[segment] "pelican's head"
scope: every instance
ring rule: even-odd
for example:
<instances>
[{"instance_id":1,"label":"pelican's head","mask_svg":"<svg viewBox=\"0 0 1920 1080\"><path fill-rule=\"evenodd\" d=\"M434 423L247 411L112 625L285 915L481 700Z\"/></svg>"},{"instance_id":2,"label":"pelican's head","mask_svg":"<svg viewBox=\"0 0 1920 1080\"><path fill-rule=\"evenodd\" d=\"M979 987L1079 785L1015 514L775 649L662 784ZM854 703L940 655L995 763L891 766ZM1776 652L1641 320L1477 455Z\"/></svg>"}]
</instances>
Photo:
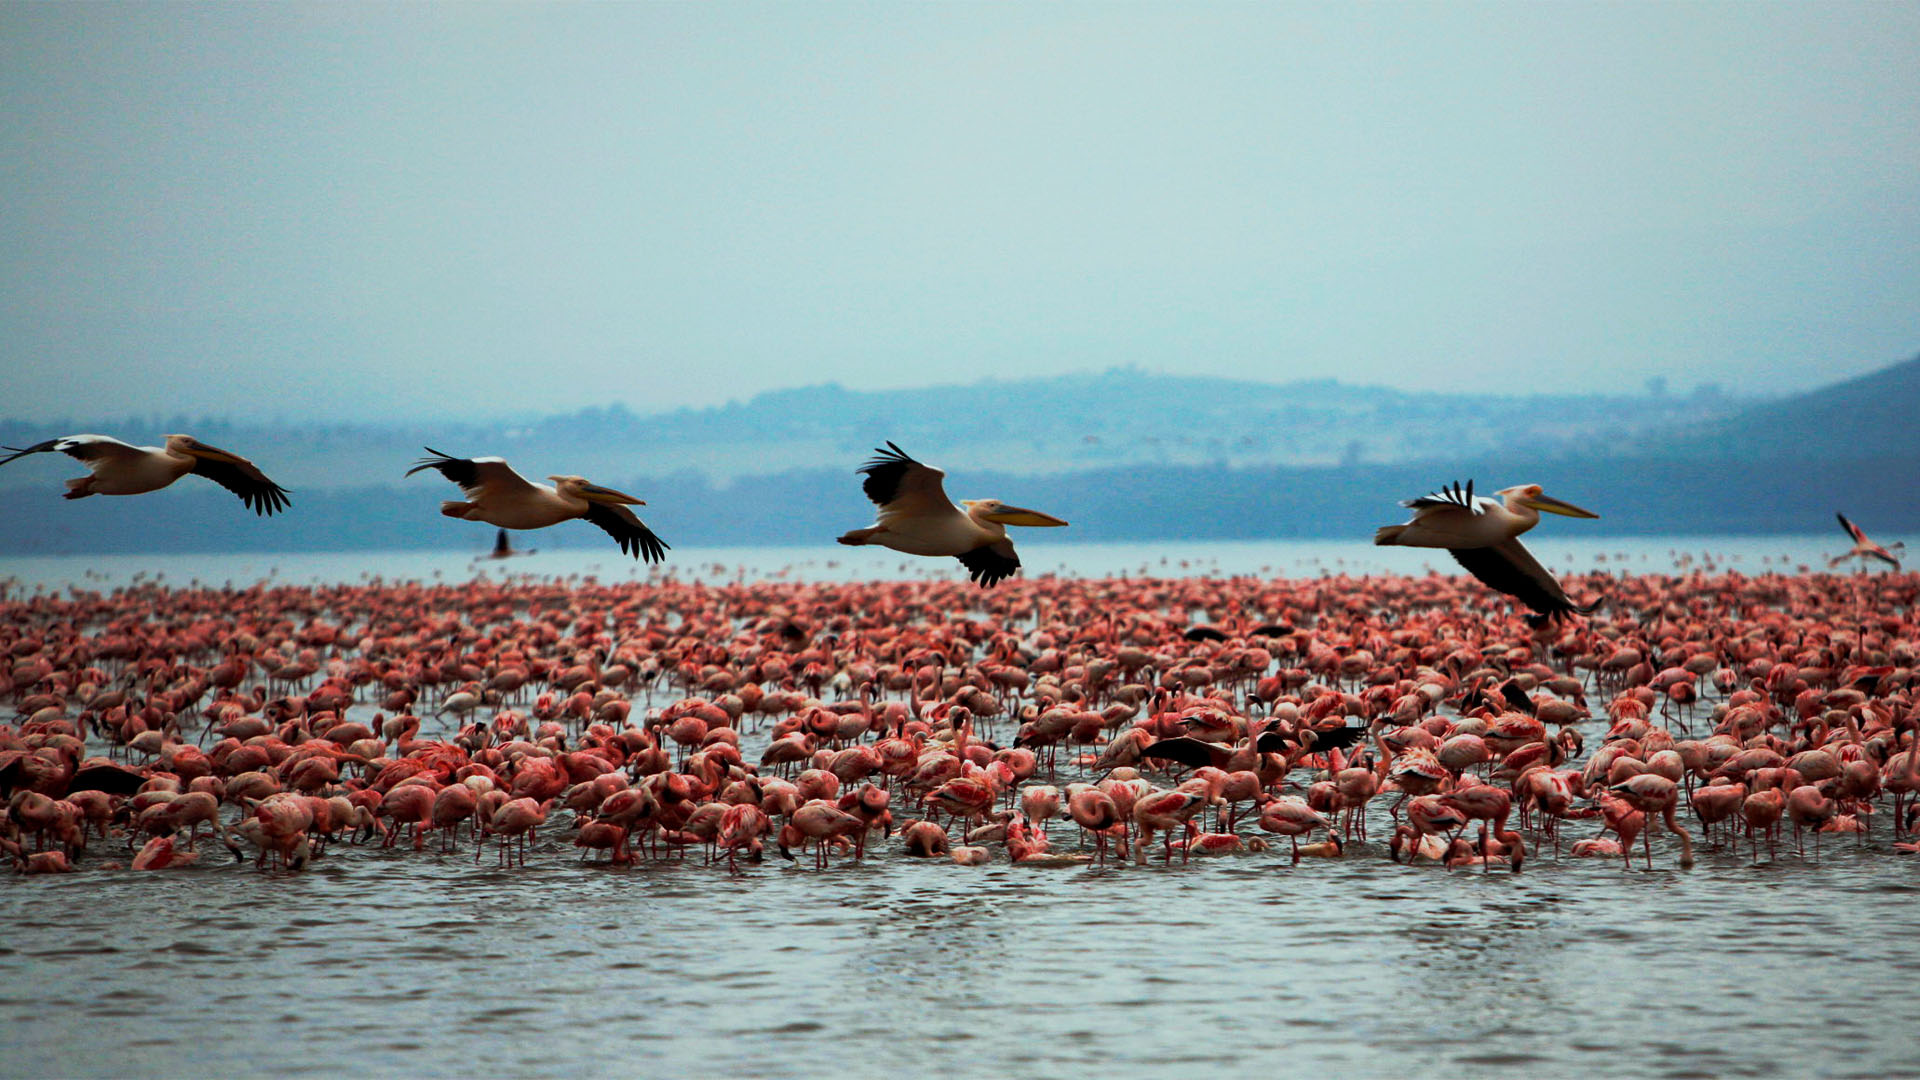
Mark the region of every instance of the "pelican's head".
<instances>
[{"instance_id":1,"label":"pelican's head","mask_svg":"<svg viewBox=\"0 0 1920 1080\"><path fill-rule=\"evenodd\" d=\"M1524 485L1500 490L1497 494L1510 504L1517 504L1536 510L1579 518L1597 519L1599 515L1545 495L1540 485Z\"/></svg>"},{"instance_id":2,"label":"pelican's head","mask_svg":"<svg viewBox=\"0 0 1920 1080\"><path fill-rule=\"evenodd\" d=\"M632 505L646 505L644 501L618 491L591 483L583 477L575 475L554 475L547 477L562 494L588 501L611 504Z\"/></svg>"},{"instance_id":3,"label":"pelican's head","mask_svg":"<svg viewBox=\"0 0 1920 1080\"><path fill-rule=\"evenodd\" d=\"M1034 510L1009 506L996 499L970 500L962 502L970 515L983 520L1003 525L1042 527L1057 527L1069 525L1068 521Z\"/></svg>"},{"instance_id":4,"label":"pelican's head","mask_svg":"<svg viewBox=\"0 0 1920 1080\"><path fill-rule=\"evenodd\" d=\"M216 449L200 442L192 436L184 434L168 434L163 436L166 450L172 453L221 462L237 463L241 460L232 455Z\"/></svg>"}]
</instances>

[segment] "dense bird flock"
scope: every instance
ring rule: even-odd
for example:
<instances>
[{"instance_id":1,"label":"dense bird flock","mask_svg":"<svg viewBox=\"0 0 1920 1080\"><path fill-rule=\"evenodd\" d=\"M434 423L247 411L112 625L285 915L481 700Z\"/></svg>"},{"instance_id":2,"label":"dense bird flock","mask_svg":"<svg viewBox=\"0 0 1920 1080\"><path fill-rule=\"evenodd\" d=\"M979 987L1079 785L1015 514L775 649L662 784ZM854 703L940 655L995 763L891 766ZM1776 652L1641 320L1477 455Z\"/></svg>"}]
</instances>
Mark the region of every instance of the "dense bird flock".
<instances>
[{"instance_id":1,"label":"dense bird flock","mask_svg":"<svg viewBox=\"0 0 1920 1080\"><path fill-rule=\"evenodd\" d=\"M102 592L0 593L0 699L15 715L0 731L1 856L26 873L169 868L298 870L319 858L592 859L620 869L670 859L748 874L867 858L923 857L933 864L1166 865L1228 852L1289 866L1308 858L1372 859L1513 871L1589 854L1640 866L1816 858L1825 832L1874 850L1911 852L1920 698L1914 576L1694 573L1574 578L1608 602L1596 615L1531 627L1517 614L1473 612L1486 594L1455 578L1017 580L988 593L958 583L740 584L537 582L177 589L148 585Z\"/></svg>"}]
</instances>

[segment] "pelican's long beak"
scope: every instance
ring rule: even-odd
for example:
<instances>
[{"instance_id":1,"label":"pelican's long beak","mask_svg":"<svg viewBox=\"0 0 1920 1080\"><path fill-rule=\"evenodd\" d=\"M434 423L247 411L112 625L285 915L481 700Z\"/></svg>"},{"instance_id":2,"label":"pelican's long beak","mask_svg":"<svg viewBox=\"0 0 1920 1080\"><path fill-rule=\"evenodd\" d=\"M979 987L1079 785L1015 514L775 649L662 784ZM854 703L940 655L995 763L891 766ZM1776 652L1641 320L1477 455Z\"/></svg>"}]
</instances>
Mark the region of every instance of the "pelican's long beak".
<instances>
[{"instance_id":1,"label":"pelican's long beak","mask_svg":"<svg viewBox=\"0 0 1920 1080\"><path fill-rule=\"evenodd\" d=\"M988 520L1005 525L1040 527L1053 527L1068 526L1068 521L1034 510L1014 507L1004 507L997 512L984 515Z\"/></svg>"},{"instance_id":2,"label":"pelican's long beak","mask_svg":"<svg viewBox=\"0 0 1920 1080\"><path fill-rule=\"evenodd\" d=\"M580 488L581 495L589 500L607 503L631 505L647 505L644 501L634 497L600 485L586 484Z\"/></svg>"},{"instance_id":3,"label":"pelican's long beak","mask_svg":"<svg viewBox=\"0 0 1920 1080\"><path fill-rule=\"evenodd\" d=\"M1529 499L1522 499L1523 504L1538 510L1578 518L1597 519L1599 515L1543 494Z\"/></svg>"}]
</instances>

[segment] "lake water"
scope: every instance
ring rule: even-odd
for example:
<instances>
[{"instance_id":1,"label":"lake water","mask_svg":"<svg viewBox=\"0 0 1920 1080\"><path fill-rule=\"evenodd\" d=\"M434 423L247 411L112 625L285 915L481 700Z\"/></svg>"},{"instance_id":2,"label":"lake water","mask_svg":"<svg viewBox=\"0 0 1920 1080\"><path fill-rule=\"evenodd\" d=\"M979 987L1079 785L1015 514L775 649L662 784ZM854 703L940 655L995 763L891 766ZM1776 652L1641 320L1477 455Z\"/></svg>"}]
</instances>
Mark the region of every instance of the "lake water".
<instances>
[{"instance_id":1,"label":"lake water","mask_svg":"<svg viewBox=\"0 0 1920 1080\"><path fill-rule=\"evenodd\" d=\"M723 868L688 865L615 870L581 865L553 839L510 872L467 857L338 849L301 876L266 876L231 868L8 879L1 883L0 1004L6 1075L248 1075L897 1076L1152 1075L1303 1076L1915 1076L1920 1060L1908 1013L1920 952L1915 860L1887 855L1883 836L1867 851L1831 842L1818 865L1788 853L1771 866L1711 853L1687 873L1658 845L1655 871L1623 872L1616 862L1541 859L1520 876L1395 866L1377 846L1341 862L1258 856L1167 868L1032 870L1002 863L977 869L884 856L818 873L769 862L731 879Z\"/></svg>"},{"instance_id":2,"label":"lake water","mask_svg":"<svg viewBox=\"0 0 1920 1080\"><path fill-rule=\"evenodd\" d=\"M548 825L524 868L496 869L493 859L337 846L302 875L257 875L213 847L205 869L0 879L0 1076L549 1076L1390 1076L1879 1077L1920 1075L1920 1046L1907 1026L1920 951L1920 858L1891 855L1884 813L1867 844L1830 837L1818 862L1784 844L1776 861L1708 850L1684 873L1663 834L1651 870L1541 855L1520 876L1395 866L1376 843L1334 862L1255 855L1182 866L1049 869L910 861L891 849L819 872L770 860L735 877L699 862L617 868L579 864L564 832ZM473 565L447 553L0 560L0 573L28 588L99 587L163 573L167 582L464 578ZM1031 569L1078 574L1420 572L1445 560L1361 544L1030 545ZM1751 573L1823 560L1846 546L1833 537L1538 543L1543 560L1563 569L1663 570L1708 562ZM779 549L675 553L675 573L719 579L785 574L800 579L899 575L897 557ZM484 565L481 572L619 578L633 569L601 555L567 552ZM931 559L915 572L952 572Z\"/></svg>"},{"instance_id":3,"label":"lake water","mask_svg":"<svg viewBox=\"0 0 1920 1080\"><path fill-rule=\"evenodd\" d=\"M923 579L950 577L960 572L953 560L909 558L877 548L762 547L674 549L661 567L649 567L603 546L542 551L505 560L477 559L466 553L444 550L364 552L0 557L0 581L11 578L27 588L109 588L139 580L156 580L177 585L275 582L298 585L385 581L454 581L480 577L592 578L606 583L664 576L700 581ZM1428 549L1375 546L1363 540L1188 541L1088 544L1022 538L1024 573L1089 577L1241 575L1312 577L1330 574L1453 574L1463 572L1443 553ZM1678 567L1731 569L1750 574L1824 567L1849 546L1837 529L1826 535L1565 538L1528 536L1529 548L1554 571L1668 572Z\"/></svg>"}]
</instances>

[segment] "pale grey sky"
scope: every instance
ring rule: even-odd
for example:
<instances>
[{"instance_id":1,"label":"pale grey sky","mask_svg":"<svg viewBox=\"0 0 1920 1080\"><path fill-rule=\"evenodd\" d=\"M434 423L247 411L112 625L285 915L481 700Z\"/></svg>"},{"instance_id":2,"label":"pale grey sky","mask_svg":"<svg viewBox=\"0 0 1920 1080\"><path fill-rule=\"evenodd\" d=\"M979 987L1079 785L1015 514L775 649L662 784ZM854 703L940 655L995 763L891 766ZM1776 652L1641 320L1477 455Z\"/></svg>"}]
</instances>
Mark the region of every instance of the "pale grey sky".
<instances>
[{"instance_id":1,"label":"pale grey sky","mask_svg":"<svg viewBox=\"0 0 1920 1080\"><path fill-rule=\"evenodd\" d=\"M1269 5L216 4L0 5L0 415L107 416L140 413L379 418L559 411L616 400L644 412L824 381L885 388L1136 365L1152 370L1285 380L1328 376L1415 389L1602 390L1665 374L1679 388L1710 379L1766 392L1800 389L1912 356L1920 338L1920 4L1894 3Z\"/></svg>"}]
</instances>

